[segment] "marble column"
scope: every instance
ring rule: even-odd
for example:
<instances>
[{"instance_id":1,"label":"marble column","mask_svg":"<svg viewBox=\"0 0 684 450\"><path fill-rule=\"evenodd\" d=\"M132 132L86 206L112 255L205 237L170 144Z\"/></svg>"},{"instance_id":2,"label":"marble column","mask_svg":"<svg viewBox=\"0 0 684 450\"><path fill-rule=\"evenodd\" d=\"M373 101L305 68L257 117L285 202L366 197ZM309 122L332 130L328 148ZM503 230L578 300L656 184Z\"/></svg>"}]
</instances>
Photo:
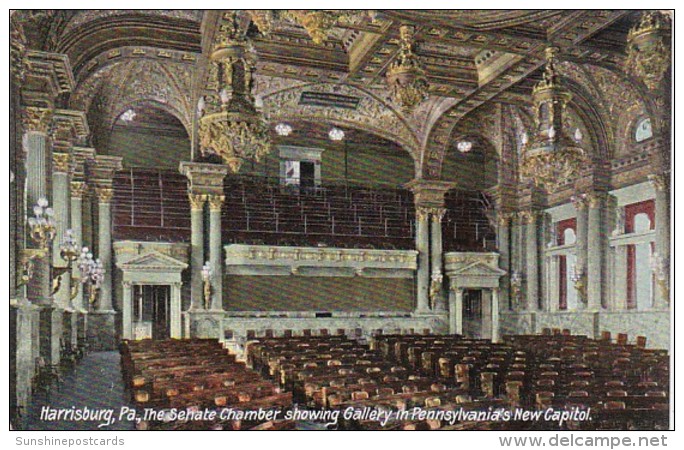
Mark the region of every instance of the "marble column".
<instances>
[{"instance_id":1,"label":"marble column","mask_svg":"<svg viewBox=\"0 0 684 450\"><path fill-rule=\"evenodd\" d=\"M526 233L525 246L525 255L526 267L525 271L526 287L526 309L531 310L537 310L539 306L539 266L538 243L538 213L535 211L525 211L522 215L522 219L525 226Z\"/></svg>"},{"instance_id":2,"label":"marble column","mask_svg":"<svg viewBox=\"0 0 684 450\"><path fill-rule=\"evenodd\" d=\"M66 235L66 230L70 228L71 215L70 188L70 184L69 175L71 163L71 156L67 153L61 153L53 152L53 178L52 187L53 207L55 211L55 239L53 240L52 265L58 268L66 268L68 263L60 256L60 248ZM71 273L67 271L61 275L61 285L59 290L55 295L55 300L58 306L63 309L71 309Z\"/></svg>"},{"instance_id":3,"label":"marble column","mask_svg":"<svg viewBox=\"0 0 684 450\"><path fill-rule=\"evenodd\" d=\"M449 291L449 329L451 334L463 335L463 289L455 285L453 281L451 281L451 285Z\"/></svg>"},{"instance_id":4,"label":"marble column","mask_svg":"<svg viewBox=\"0 0 684 450\"><path fill-rule=\"evenodd\" d=\"M486 339L492 339L492 294L490 289L481 289L481 321L480 334L481 338Z\"/></svg>"},{"instance_id":5,"label":"marble column","mask_svg":"<svg viewBox=\"0 0 684 450\"><path fill-rule=\"evenodd\" d=\"M52 116L52 111L46 108L26 107L24 112L23 121L24 134L22 139L24 151L26 155L26 204L28 217L33 217L33 208L40 198L48 198L48 160L50 152L48 145L48 129ZM51 304L51 262L48 251L44 254L33 259L33 276L27 288L28 297L35 303L42 304ZM37 248L36 242L28 239L28 247Z\"/></svg>"},{"instance_id":6,"label":"marble column","mask_svg":"<svg viewBox=\"0 0 684 450\"><path fill-rule=\"evenodd\" d=\"M112 293L112 237L111 204L114 190L110 187L97 187L98 207L98 252L97 256L101 261L104 271L103 281L100 289L99 298L97 305L97 312L113 312Z\"/></svg>"},{"instance_id":7,"label":"marble column","mask_svg":"<svg viewBox=\"0 0 684 450\"><path fill-rule=\"evenodd\" d=\"M131 282L125 281L123 284L122 315L122 339L133 339L133 297L132 292L133 286Z\"/></svg>"},{"instance_id":8,"label":"marble column","mask_svg":"<svg viewBox=\"0 0 684 450\"><path fill-rule=\"evenodd\" d=\"M619 245L614 248L614 287L613 291L614 299L613 305L616 310L627 310L627 269L627 246L623 245Z\"/></svg>"},{"instance_id":9,"label":"marble column","mask_svg":"<svg viewBox=\"0 0 684 450\"><path fill-rule=\"evenodd\" d=\"M431 286L430 290L433 310L438 311L445 311L446 309L443 292L443 281L442 260L443 256L442 233L442 220L446 211L444 208L433 208L432 212L431 229Z\"/></svg>"},{"instance_id":10,"label":"marble column","mask_svg":"<svg viewBox=\"0 0 684 450\"><path fill-rule=\"evenodd\" d=\"M209 259L212 270L211 284L212 292L211 310L218 311L223 310L223 303L222 296L223 292L222 283L223 264L222 259L222 248L221 215L222 206L225 199L224 195L210 195L208 198L210 213L209 222Z\"/></svg>"},{"instance_id":11,"label":"marble column","mask_svg":"<svg viewBox=\"0 0 684 450\"><path fill-rule=\"evenodd\" d=\"M430 281L429 262L429 214L427 208L418 207L416 210L416 249L418 253L416 279L417 301L416 313L422 313L429 312L429 285Z\"/></svg>"},{"instance_id":12,"label":"marble column","mask_svg":"<svg viewBox=\"0 0 684 450\"><path fill-rule=\"evenodd\" d=\"M190 310L201 309L204 302L202 271L203 266L205 262L204 255L204 206L207 200L207 195L189 194L191 209L191 297Z\"/></svg>"},{"instance_id":13,"label":"marble column","mask_svg":"<svg viewBox=\"0 0 684 450\"><path fill-rule=\"evenodd\" d=\"M663 260L663 266L659 270L663 273L656 273L656 290L654 298L654 307L658 309L665 309L669 307L669 282L670 276L669 272L670 266L670 191L669 187L670 181L667 175L662 174L660 175L652 176L651 180L655 188L655 253Z\"/></svg>"},{"instance_id":14,"label":"marble column","mask_svg":"<svg viewBox=\"0 0 684 450\"><path fill-rule=\"evenodd\" d=\"M178 282L171 285L170 314L169 313L170 321L170 337L173 339L179 339L182 337L181 324L181 293L182 283Z\"/></svg>"},{"instance_id":15,"label":"marble column","mask_svg":"<svg viewBox=\"0 0 684 450\"><path fill-rule=\"evenodd\" d=\"M576 251L576 262L575 273L579 273L586 278L587 250L588 221L587 214L587 202L583 193L574 200L574 205L576 209L576 243L575 247ZM586 288L583 292L577 292L578 304L580 308L587 308ZM567 270L573 270L573 267L568 267ZM568 286L568 289L575 288L574 286Z\"/></svg>"},{"instance_id":16,"label":"marble column","mask_svg":"<svg viewBox=\"0 0 684 450\"><path fill-rule=\"evenodd\" d=\"M507 309L510 307L509 293L510 273L511 273L509 248L510 246L510 229L509 225L510 219L510 214L500 212L497 218L497 246L499 253L499 267L507 273L502 278L501 287L501 301L505 304Z\"/></svg>"},{"instance_id":17,"label":"marble column","mask_svg":"<svg viewBox=\"0 0 684 450\"><path fill-rule=\"evenodd\" d=\"M510 290L509 295L512 310L517 311L524 310L524 299L522 295L522 287L520 282L516 287L512 282L512 278L515 273L522 279L523 274L524 253L522 247L522 234L523 228L521 224L521 219L520 214L512 213L511 217L509 239L510 237L510 254L509 258L510 272L508 276Z\"/></svg>"},{"instance_id":18,"label":"marble column","mask_svg":"<svg viewBox=\"0 0 684 450\"><path fill-rule=\"evenodd\" d=\"M492 304L491 310L492 318L492 342L499 342L500 338L500 324L499 311L500 305L499 292L499 288L492 288L491 298Z\"/></svg>"},{"instance_id":19,"label":"marble column","mask_svg":"<svg viewBox=\"0 0 684 450\"><path fill-rule=\"evenodd\" d=\"M587 260L586 264L587 276L587 303L588 309L595 311L601 309L603 297L603 285L604 285L602 257L603 249L603 238L605 234L603 229L602 216L602 212L604 201L604 195L600 193L596 193L588 196L587 241Z\"/></svg>"},{"instance_id":20,"label":"marble column","mask_svg":"<svg viewBox=\"0 0 684 450\"><path fill-rule=\"evenodd\" d=\"M71 191L71 228L73 232L73 236L79 249L83 247L83 197L86 186L84 182L76 181L72 181L70 185ZM72 302L74 309L79 312L87 311L87 306L84 302L83 288L81 284L76 292ZM80 283L81 276L77 263L73 265L73 283Z\"/></svg>"}]
</instances>

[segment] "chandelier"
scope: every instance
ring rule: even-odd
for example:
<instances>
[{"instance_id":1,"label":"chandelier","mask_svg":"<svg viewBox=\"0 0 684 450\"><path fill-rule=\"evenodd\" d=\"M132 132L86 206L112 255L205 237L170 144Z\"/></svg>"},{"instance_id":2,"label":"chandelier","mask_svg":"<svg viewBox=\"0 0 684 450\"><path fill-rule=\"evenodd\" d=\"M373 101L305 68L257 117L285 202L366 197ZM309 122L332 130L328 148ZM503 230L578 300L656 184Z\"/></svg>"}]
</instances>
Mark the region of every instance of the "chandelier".
<instances>
[{"instance_id":1,"label":"chandelier","mask_svg":"<svg viewBox=\"0 0 684 450\"><path fill-rule=\"evenodd\" d=\"M413 26L405 25L400 26L400 51L398 56L387 71L386 76L386 80L392 96L398 104L400 104L405 111L410 112L427 97L428 83L425 73L414 51L414 45L413 40L415 29Z\"/></svg>"},{"instance_id":2,"label":"chandelier","mask_svg":"<svg viewBox=\"0 0 684 450\"><path fill-rule=\"evenodd\" d=\"M522 140L523 146L521 168L521 175L531 180L536 186L543 187L548 191L552 191L567 180L576 177L586 160L585 152L579 145L582 138L581 132L575 131L575 139L570 138L566 133L563 126L563 117L567 104L573 96L560 85L560 78L556 70L555 61L556 48L547 48L546 53L546 64L542 80L534 88L532 93L535 115L535 132L530 140L525 133Z\"/></svg>"},{"instance_id":3,"label":"chandelier","mask_svg":"<svg viewBox=\"0 0 684 450\"><path fill-rule=\"evenodd\" d=\"M629 31L627 42L627 51L626 70L641 79L649 89L654 90L662 80L670 64L670 49L668 43L668 30L669 26L667 17L659 11L651 11L643 14L639 23Z\"/></svg>"},{"instance_id":4,"label":"chandelier","mask_svg":"<svg viewBox=\"0 0 684 450\"><path fill-rule=\"evenodd\" d=\"M271 148L268 128L261 114L257 111L252 93L256 60L254 49L239 26L237 18L234 14L232 23L223 25L219 34L219 40L210 57L213 66L211 83L219 94L210 96L203 103L202 114L199 127L200 146L203 152L209 151L221 156L233 172L237 172L245 160L254 160L258 162L262 157L269 153Z\"/></svg>"}]
</instances>

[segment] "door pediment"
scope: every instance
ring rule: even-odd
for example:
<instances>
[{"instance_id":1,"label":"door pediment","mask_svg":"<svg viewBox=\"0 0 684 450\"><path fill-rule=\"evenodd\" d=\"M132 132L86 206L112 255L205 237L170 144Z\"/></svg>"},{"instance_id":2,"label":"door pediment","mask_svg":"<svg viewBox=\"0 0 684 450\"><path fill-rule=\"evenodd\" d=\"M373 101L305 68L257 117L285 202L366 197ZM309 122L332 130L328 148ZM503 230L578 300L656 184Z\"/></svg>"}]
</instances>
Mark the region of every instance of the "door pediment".
<instances>
[{"instance_id":1,"label":"door pediment","mask_svg":"<svg viewBox=\"0 0 684 450\"><path fill-rule=\"evenodd\" d=\"M169 256L152 250L151 252L140 255L122 263L117 263L117 267L126 272L134 271L139 272L155 272L178 273L186 269L189 266L185 263Z\"/></svg>"}]
</instances>

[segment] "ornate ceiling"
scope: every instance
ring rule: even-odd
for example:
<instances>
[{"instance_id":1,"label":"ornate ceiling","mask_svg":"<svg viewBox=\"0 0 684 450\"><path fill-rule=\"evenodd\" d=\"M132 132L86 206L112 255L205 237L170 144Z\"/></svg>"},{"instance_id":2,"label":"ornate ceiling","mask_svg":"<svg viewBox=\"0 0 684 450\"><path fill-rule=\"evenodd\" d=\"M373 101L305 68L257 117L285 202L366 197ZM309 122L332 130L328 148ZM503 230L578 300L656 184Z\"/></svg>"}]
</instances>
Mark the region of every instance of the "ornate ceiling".
<instances>
[{"instance_id":1,"label":"ornate ceiling","mask_svg":"<svg viewBox=\"0 0 684 450\"><path fill-rule=\"evenodd\" d=\"M501 134L503 111L513 112L520 127L530 118L530 89L539 80L545 47L559 46L563 72L573 93L572 118L589 136L595 148L607 155L619 154L627 127L638 116L650 114L659 107L644 87L623 72L627 31L638 21L639 11L620 10L419 10L348 11L333 24L320 44L315 43L305 28L282 14L273 17L266 26L244 10L237 15L254 44L258 58L254 89L258 104L272 124L282 121L334 124L392 141L415 157L417 169L425 177L439 177L442 159L456 137L478 134L498 148L505 142ZM227 11L165 10L78 10L70 11L21 11L12 19L21 22L29 48L68 55L77 85L64 106L86 111L94 133L105 135L122 112L137 104L153 104L178 118L192 137L198 102L206 85L208 56ZM415 26L416 53L429 82L428 98L413 111L407 113L392 102L385 81L385 73L399 54L399 27L404 24ZM355 108L302 104L303 96L324 93L354 98ZM105 136L98 145L107 145Z\"/></svg>"}]
</instances>

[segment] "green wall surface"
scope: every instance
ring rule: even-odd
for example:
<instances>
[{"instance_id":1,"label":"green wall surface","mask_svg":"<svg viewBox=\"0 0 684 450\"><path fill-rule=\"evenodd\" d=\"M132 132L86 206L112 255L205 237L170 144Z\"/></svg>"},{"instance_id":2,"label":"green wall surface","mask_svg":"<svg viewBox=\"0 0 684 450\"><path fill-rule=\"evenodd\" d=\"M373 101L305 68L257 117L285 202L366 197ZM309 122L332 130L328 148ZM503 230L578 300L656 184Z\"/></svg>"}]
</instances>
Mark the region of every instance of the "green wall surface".
<instances>
[{"instance_id":1,"label":"green wall surface","mask_svg":"<svg viewBox=\"0 0 684 450\"><path fill-rule=\"evenodd\" d=\"M413 311L413 279L389 279L356 277L351 278L283 276L238 276L230 275L224 277L224 309L233 311Z\"/></svg>"},{"instance_id":2,"label":"green wall surface","mask_svg":"<svg viewBox=\"0 0 684 450\"><path fill-rule=\"evenodd\" d=\"M376 147L367 151L358 147L347 150L347 171L346 181L350 184L371 185L386 185L396 187L414 178L414 164L410 154L403 152L390 151L384 152ZM343 146L324 147L321 158L321 176L323 184L345 184L345 150ZM243 166L240 173L277 178L280 172L280 161L278 149L276 145L272 152L259 163L248 163Z\"/></svg>"},{"instance_id":3,"label":"green wall surface","mask_svg":"<svg viewBox=\"0 0 684 450\"><path fill-rule=\"evenodd\" d=\"M140 167L178 170L180 161L189 161L191 156L189 139L185 136L129 130L123 130L115 128L111 135L107 154L123 157L123 167Z\"/></svg>"}]
</instances>

